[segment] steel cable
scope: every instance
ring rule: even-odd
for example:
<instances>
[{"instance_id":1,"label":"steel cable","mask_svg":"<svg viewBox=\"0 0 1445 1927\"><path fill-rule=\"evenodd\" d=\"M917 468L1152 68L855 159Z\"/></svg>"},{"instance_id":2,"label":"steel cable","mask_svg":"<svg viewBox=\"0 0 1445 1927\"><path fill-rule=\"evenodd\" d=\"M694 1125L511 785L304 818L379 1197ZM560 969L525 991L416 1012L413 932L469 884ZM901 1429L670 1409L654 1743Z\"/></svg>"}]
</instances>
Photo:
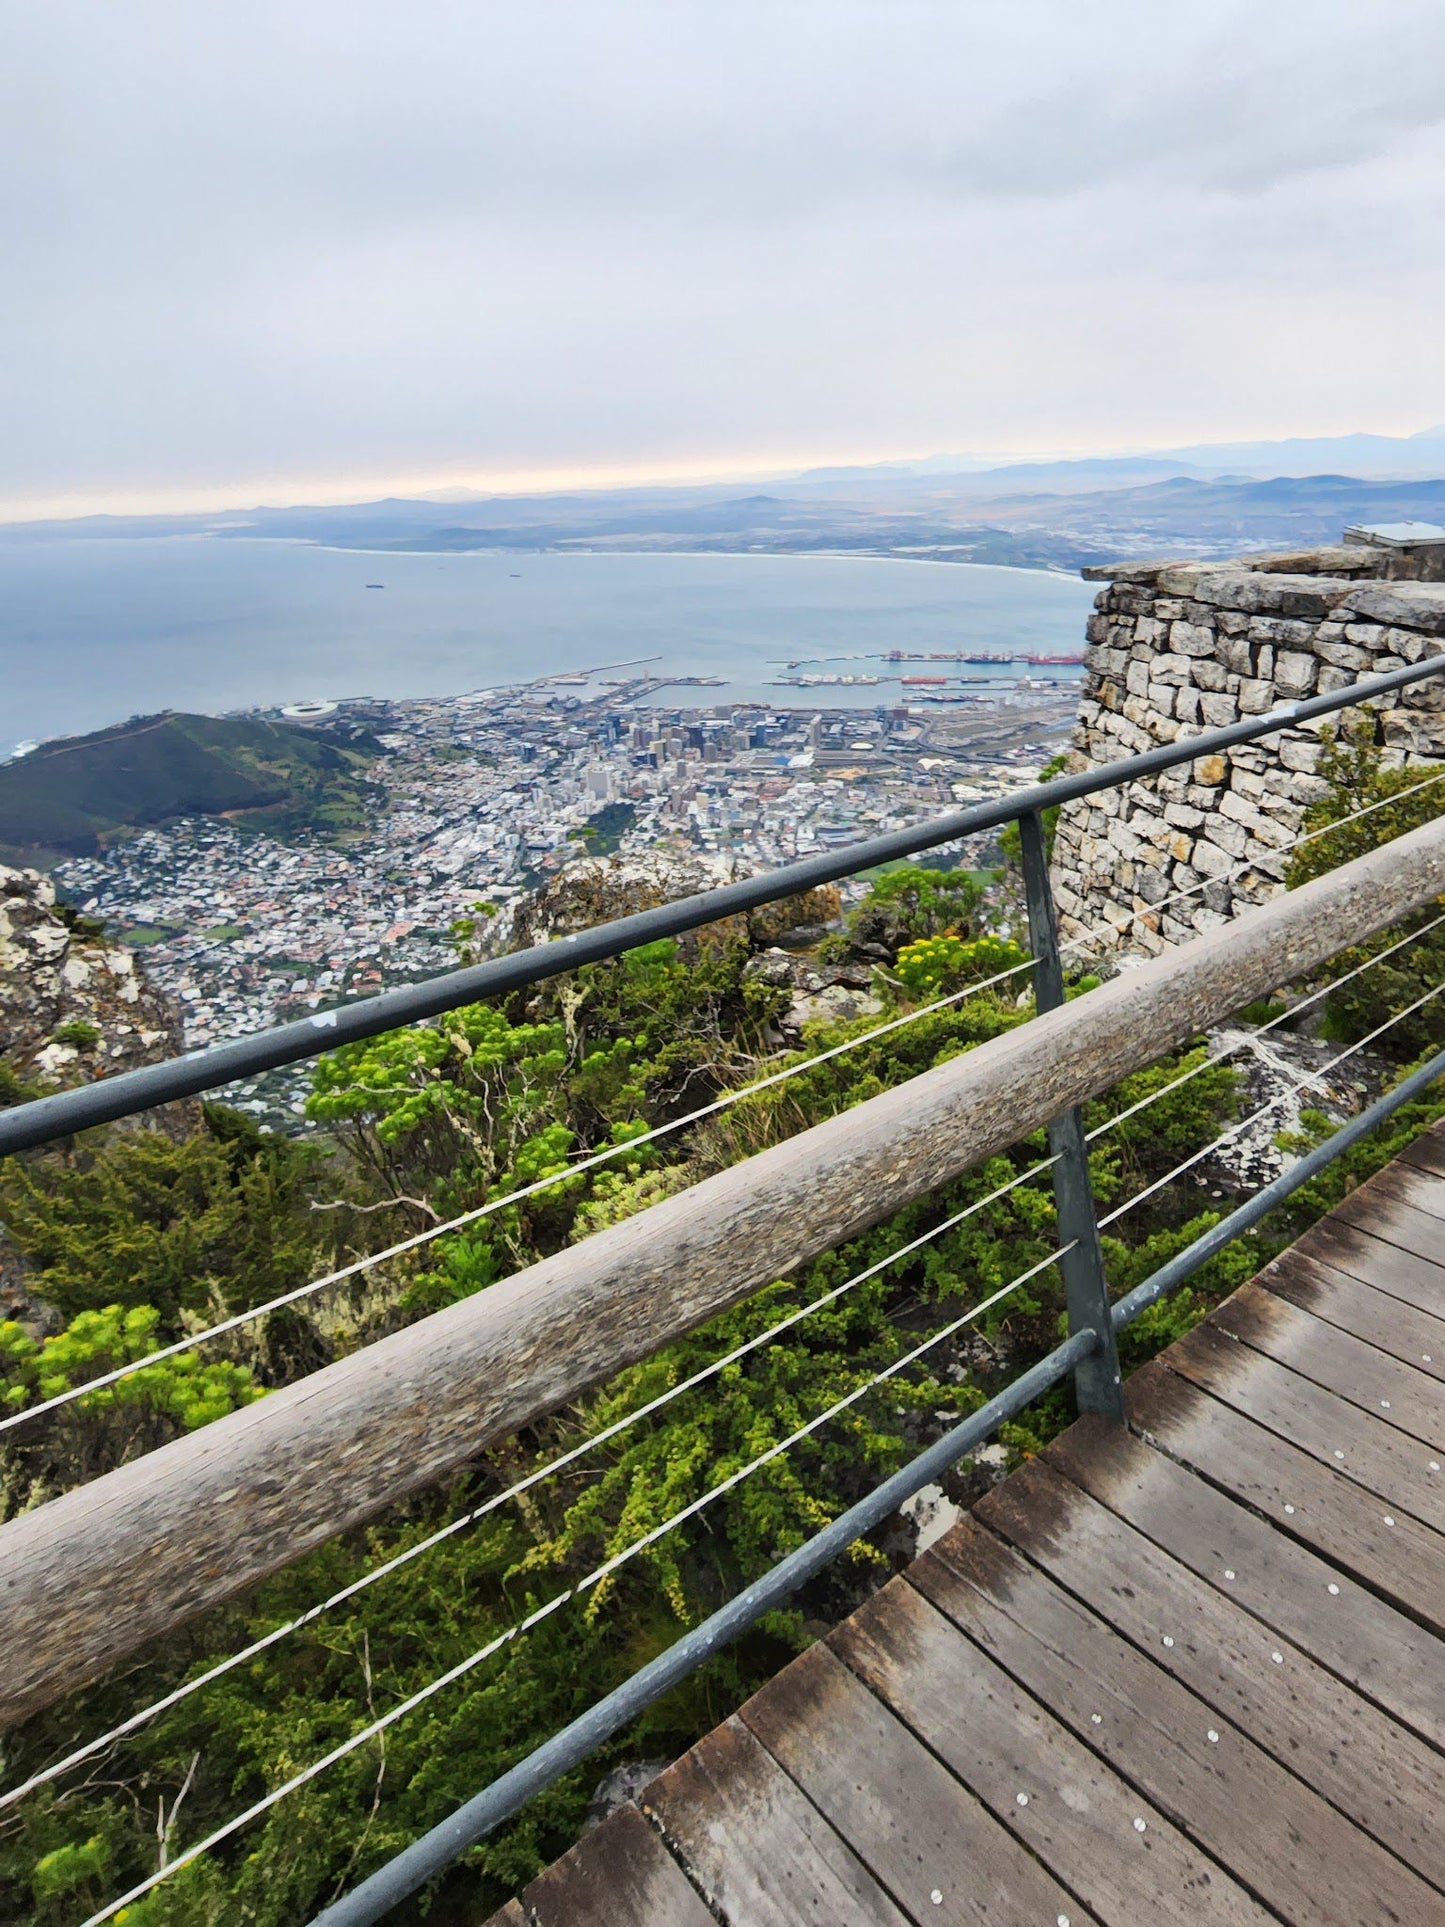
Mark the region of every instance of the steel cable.
<instances>
[{"instance_id":1,"label":"steel cable","mask_svg":"<svg viewBox=\"0 0 1445 1927\"><path fill-rule=\"evenodd\" d=\"M1034 967L1031 958L911 1011L796 1064L787 1065L761 1079L729 1091L684 1116L665 1122L621 1143L611 1145L513 1191L276 1296L48 1398L0 1418L0 1433L118 1382L278 1310L370 1270L687 1127L903 1027L974 996Z\"/></svg>"},{"instance_id":2,"label":"steel cable","mask_svg":"<svg viewBox=\"0 0 1445 1927\"><path fill-rule=\"evenodd\" d=\"M1046 1172L1058 1159L1050 1156L846 1280L628 1414L311 1607L206 1670L1 1796L1 1811L125 1737L165 1711L474 1524L498 1508L614 1438L845 1295L849 1291L927 1245L1009 1193ZM1086 1137L1091 1143L1282 1022L1445 922L1444 914L1300 1001L1260 1027L1094 1128ZM1291 1093L1282 1093L1101 1221L1101 1230L1225 1143ZM1314 1074L1320 1076L1437 994L1433 991Z\"/></svg>"},{"instance_id":3,"label":"steel cable","mask_svg":"<svg viewBox=\"0 0 1445 1927\"><path fill-rule=\"evenodd\" d=\"M98 1927L203 1854L216 1847L343 1758L347 1757L568 1603L591 1589L681 1524L836 1417L1053 1264L1074 1247L1072 1242L1055 1250L802 1425L594 1569L588 1575L517 1622L284 1782L153 1874L85 1920L82 1927Z\"/></svg>"},{"instance_id":4,"label":"steel cable","mask_svg":"<svg viewBox=\"0 0 1445 1927\"><path fill-rule=\"evenodd\" d=\"M1445 981L1442 981L1375 1029L1314 1071L1299 1079L1287 1090L1279 1093L1220 1134L1213 1140L1111 1212L1099 1218L1098 1225L1101 1232L1146 1199L1178 1178L1289 1098L1297 1095L1445 991Z\"/></svg>"},{"instance_id":5,"label":"steel cable","mask_svg":"<svg viewBox=\"0 0 1445 1927\"><path fill-rule=\"evenodd\" d=\"M1047 1171L1058 1160L1051 1155L878 1260L588 1438L319 1602L161 1697L108 1731L0 1796L0 1812L110 1746L221 1677L370 1587L702 1384L856 1288L931 1243L1004 1196Z\"/></svg>"},{"instance_id":6,"label":"steel cable","mask_svg":"<svg viewBox=\"0 0 1445 1927\"><path fill-rule=\"evenodd\" d=\"M100 1752L215 1681L444 1542L754 1352L858 1286L926 1246L1008 1194L1045 1173L1058 1159L1051 1155L784 1318L459 1517L139 1711L0 1797L0 1812ZM1086 1142L1096 1141L1209 1068L1214 1067L1262 1035L1445 922L1445 914L1306 997L1271 1020L1097 1126L1086 1135ZM1101 1222L1101 1230L1150 1193L1144 1193ZM1225 1141L1218 1137L1190 1162L1198 1161ZM1186 1163L1150 1189L1156 1189L1190 1166ZM1236 1128L1241 1129L1261 1113L1257 1112Z\"/></svg>"},{"instance_id":7,"label":"steel cable","mask_svg":"<svg viewBox=\"0 0 1445 1927\"><path fill-rule=\"evenodd\" d=\"M1251 1045L1254 1039L1297 1017L1303 1011L1445 923L1444 912L1418 930L1398 940L1339 977L1316 989L1165 1084L1086 1133L1086 1142L1093 1142L1117 1126L1209 1069L1217 1066Z\"/></svg>"},{"instance_id":8,"label":"steel cable","mask_svg":"<svg viewBox=\"0 0 1445 1927\"><path fill-rule=\"evenodd\" d=\"M707 1104L625 1141L602 1149L511 1192L325 1274L77 1385L0 1417L0 1434L126 1379L330 1287L353 1278L674 1133L756 1095L1032 969L1032 958L899 1016L798 1063L785 1066L763 1078L724 1093ZM1444 777L1444 770L1407 790L1367 806L1338 821L1294 840L1277 853L1282 857L1305 841L1341 828ZM1131 923L1200 892L1221 879L1207 878L1131 917ZM1107 943L1102 932L1089 932L1065 941L1059 948L1066 953ZM1257 865L1245 865L1240 876Z\"/></svg>"},{"instance_id":9,"label":"steel cable","mask_svg":"<svg viewBox=\"0 0 1445 1927\"><path fill-rule=\"evenodd\" d=\"M445 1541L740 1360L874 1276L887 1269L1025 1183L1043 1174L1058 1160L1050 1156L818 1298L684 1380L448 1524L144 1708L109 1730L0 1796L0 1812L115 1743L159 1715ZM1294 1004L1247 1035L1231 1043L1087 1133L1086 1142L1094 1142L1206 1070L1219 1065L1260 1036L1445 922L1445 914ZM1256 1113L1100 1223L1101 1229L1222 1144L1262 1113Z\"/></svg>"}]
</instances>

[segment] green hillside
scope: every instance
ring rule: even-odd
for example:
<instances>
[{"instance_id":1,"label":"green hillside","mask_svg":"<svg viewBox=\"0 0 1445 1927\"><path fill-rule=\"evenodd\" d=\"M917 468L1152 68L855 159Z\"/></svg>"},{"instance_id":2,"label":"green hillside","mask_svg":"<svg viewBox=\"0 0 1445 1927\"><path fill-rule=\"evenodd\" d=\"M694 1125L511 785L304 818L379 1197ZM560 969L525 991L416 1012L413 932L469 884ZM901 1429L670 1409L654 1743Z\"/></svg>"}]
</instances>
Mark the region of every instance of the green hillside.
<instances>
[{"instance_id":1,"label":"green hillside","mask_svg":"<svg viewBox=\"0 0 1445 1927\"><path fill-rule=\"evenodd\" d=\"M362 731L306 729L258 719L223 719L166 712L85 736L54 741L0 768L0 860L44 866L67 856L92 854L116 833L192 815L236 815L275 834L285 835L306 827L336 834L363 822L366 766L381 748Z\"/></svg>"}]
</instances>

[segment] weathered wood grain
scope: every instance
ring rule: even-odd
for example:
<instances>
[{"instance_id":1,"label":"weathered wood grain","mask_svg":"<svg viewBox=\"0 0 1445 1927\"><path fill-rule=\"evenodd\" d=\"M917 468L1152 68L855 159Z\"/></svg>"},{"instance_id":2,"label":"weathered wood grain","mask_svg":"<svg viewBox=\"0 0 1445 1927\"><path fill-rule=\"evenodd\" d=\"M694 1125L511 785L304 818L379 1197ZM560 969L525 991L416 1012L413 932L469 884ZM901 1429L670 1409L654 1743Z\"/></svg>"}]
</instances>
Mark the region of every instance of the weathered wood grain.
<instances>
[{"instance_id":1,"label":"weathered wood grain","mask_svg":"<svg viewBox=\"0 0 1445 1927\"><path fill-rule=\"evenodd\" d=\"M1252 1281L1236 1290L1209 1318L1206 1324L1377 1416L1385 1417L1392 1426L1427 1445L1439 1447L1445 1439L1445 1397L1430 1374L1398 1359Z\"/></svg>"},{"instance_id":2,"label":"weathered wood grain","mask_svg":"<svg viewBox=\"0 0 1445 1927\"><path fill-rule=\"evenodd\" d=\"M1436 1319L1402 1297L1397 1297L1358 1277L1293 1248L1259 1274L1256 1283L1274 1294L1439 1382L1445 1381L1445 1320ZM1400 1260L1407 1256L1371 1239L1360 1243ZM1369 1251L1363 1250L1350 1261L1361 1266L1368 1262Z\"/></svg>"},{"instance_id":3,"label":"weathered wood grain","mask_svg":"<svg viewBox=\"0 0 1445 1927\"><path fill-rule=\"evenodd\" d=\"M642 1797L643 1809L656 1820L713 1908L726 1920L757 1927L898 1927L906 1919L868 1870L743 1723L735 1717L720 1726L649 1785Z\"/></svg>"},{"instance_id":4,"label":"weathered wood grain","mask_svg":"<svg viewBox=\"0 0 1445 1927\"><path fill-rule=\"evenodd\" d=\"M1297 1450L1377 1496L1390 1516L1409 1514L1440 1532L1445 1530L1445 1477L1427 1471L1435 1450L1392 1426L1393 1400L1384 1398L1385 1411L1368 1410L1359 1402L1345 1399L1230 1338L1225 1332L1204 1324L1168 1350L1167 1369L1287 1443L1291 1456Z\"/></svg>"},{"instance_id":5,"label":"weathered wood grain","mask_svg":"<svg viewBox=\"0 0 1445 1927\"><path fill-rule=\"evenodd\" d=\"M1391 1162L1350 1195L1353 1199L1383 1202L1383 1209L1388 1210L1391 1201L1400 1203L1441 1222L1435 1235L1437 1246L1445 1239L1445 1177L1401 1162Z\"/></svg>"},{"instance_id":6,"label":"weathered wood grain","mask_svg":"<svg viewBox=\"0 0 1445 1927\"><path fill-rule=\"evenodd\" d=\"M1445 1265L1379 1235L1375 1230L1346 1220L1337 1211L1308 1231L1277 1263L1282 1263L1296 1256L1317 1262L1354 1277L1384 1295L1397 1298L1432 1317L1445 1319ZM1273 1265L1260 1276L1271 1281Z\"/></svg>"},{"instance_id":7,"label":"weathered wood grain","mask_svg":"<svg viewBox=\"0 0 1445 1927\"><path fill-rule=\"evenodd\" d=\"M539 1927L716 1927L712 1916L642 1815L630 1805L615 1812L603 1826L583 1835L579 1843L524 1889L523 1901Z\"/></svg>"},{"instance_id":8,"label":"weathered wood grain","mask_svg":"<svg viewBox=\"0 0 1445 1927\"><path fill-rule=\"evenodd\" d=\"M1134 1424L1204 1478L1268 1517L1285 1533L1302 1537L1335 1568L1324 1581L1316 1604L1323 1622L1335 1612L1348 1619L1369 1596L1367 1587L1438 1630L1445 1619L1445 1540L1408 1509L1421 1490L1443 1475L1430 1473L1428 1447L1412 1447L1418 1470L1395 1490L1376 1495L1362 1466L1364 1416L1337 1401L1338 1443L1329 1448L1330 1462L1319 1459L1196 1388L1157 1361L1131 1379L1126 1407ZM1445 1662L1445 1645L1437 1645L1437 1664Z\"/></svg>"},{"instance_id":9,"label":"weathered wood grain","mask_svg":"<svg viewBox=\"0 0 1445 1927\"><path fill-rule=\"evenodd\" d=\"M1096 991L706 1181L689 1191L0 1528L0 1593L9 1662L0 1683L0 1726L91 1680L147 1639L166 1632L389 1504L445 1476L489 1441L510 1434L788 1271L929 1192L1278 984L1298 978L1445 889L1445 818L1105 984Z\"/></svg>"},{"instance_id":10,"label":"weathered wood grain","mask_svg":"<svg viewBox=\"0 0 1445 1927\"><path fill-rule=\"evenodd\" d=\"M1437 1820L1445 1805L1445 1757L1300 1650L1284 1646L1245 1604L1199 1581L1183 1564L1041 1460L1024 1466L980 1503L976 1515L1159 1665L1437 1887L1445 1887L1445 1833ZM933 1549L940 1557L951 1556L948 1537Z\"/></svg>"},{"instance_id":11,"label":"weathered wood grain","mask_svg":"<svg viewBox=\"0 0 1445 1927\"><path fill-rule=\"evenodd\" d=\"M1065 1730L1059 1721L916 1590L897 1580L831 1634L830 1645L994 1814L1049 1866L1060 1872L1098 1918L1121 1927L1136 1927L1142 1894L1149 1893L1151 1920L1193 1927L1205 1908L1211 1920L1261 1927L1271 1918L1219 1865L1199 1852L1148 1798Z\"/></svg>"},{"instance_id":12,"label":"weathered wood grain","mask_svg":"<svg viewBox=\"0 0 1445 1927\"><path fill-rule=\"evenodd\" d=\"M1363 1187L1345 1198L1336 1208L1335 1215L1338 1221L1358 1228L1409 1253L1435 1262L1445 1257L1445 1223L1431 1213L1417 1208L1381 1191L1368 1191Z\"/></svg>"},{"instance_id":13,"label":"weathered wood grain","mask_svg":"<svg viewBox=\"0 0 1445 1927\"><path fill-rule=\"evenodd\" d=\"M1093 1918L857 1679L826 1647L818 1646L803 1655L743 1707L740 1716L842 1837L847 1839L913 1922L988 1923L1055 1920L1061 1912L1075 1924Z\"/></svg>"},{"instance_id":14,"label":"weathered wood grain","mask_svg":"<svg viewBox=\"0 0 1445 1927\"><path fill-rule=\"evenodd\" d=\"M1299 1651L1320 1661L1403 1725L1437 1747L1445 1747L1445 1642L1340 1574L1337 1567L1172 1459L1114 1427L1083 1418L1046 1448L1045 1457L1069 1479L1137 1529L1210 1586L1236 1600L1259 1620L1257 1647L1261 1660L1280 1667L1282 1677L1293 1684ZM1349 1490L1341 1480L1322 1491L1325 1475L1308 1465L1313 1490L1285 1500L1297 1507L1287 1522L1302 1533L1329 1530L1328 1506L1335 1494ZM1347 1608L1327 1592L1330 1582L1351 1587Z\"/></svg>"},{"instance_id":15,"label":"weathered wood grain","mask_svg":"<svg viewBox=\"0 0 1445 1927\"><path fill-rule=\"evenodd\" d=\"M1434 1125L1398 1154L1397 1161L1406 1163L1445 1178L1445 1133L1441 1132L1439 1125Z\"/></svg>"},{"instance_id":16,"label":"weathered wood grain","mask_svg":"<svg viewBox=\"0 0 1445 1927\"><path fill-rule=\"evenodd\" d=\"M967 1519L909 1569L908 1581L1085 1744L1158 1806L1174 1824L1269 1906L1290 1920L1308 1919L1317 1927L1356 1927L1363 1920L1427 1918L1441 1897L1258 1746L1246 1730L1230 1724L979 1524ZM1319 1879L1322 1865L1332 1868L1328 1882Z\"/></svg>"}]
</instances>

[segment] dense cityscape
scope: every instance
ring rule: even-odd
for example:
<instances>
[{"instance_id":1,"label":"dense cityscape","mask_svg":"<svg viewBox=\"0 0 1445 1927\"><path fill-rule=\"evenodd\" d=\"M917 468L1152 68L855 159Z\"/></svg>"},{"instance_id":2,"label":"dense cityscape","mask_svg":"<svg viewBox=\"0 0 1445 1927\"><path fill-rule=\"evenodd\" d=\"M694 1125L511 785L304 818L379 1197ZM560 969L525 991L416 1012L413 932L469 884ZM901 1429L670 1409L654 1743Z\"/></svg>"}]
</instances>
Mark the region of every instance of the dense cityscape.
<instances>
[{"instance_id":1,"label":"dense cityscape","mask_svg":"<svg viewBox=\"0 0 1445 1927\"><path fill-rule=\"evenodd\" d=\"M81 908L145 950L148 975L179 1000L192 1048L446 968L457 960L452 925L483 910L483 940L501 941L517 903L568 863L589 855L684 856L717 876L768 868L1000 792L1028 779L1066 736L1076 700L1076 684L1001 683L990 703L968 707L784 710L724 704L703 710L639 704L639 681L573 687L553 679L514 689L411 702L352 702L341 706L385 751L372 764L375 807L368 830L340 844L306 833L287 844L231 821L200 817L136 833L99 854L60 865L56 878ZM336 708L318 704L301 722L332 720ZM252 1092L253 1108L273 1108Z\"/></svg>"}]
</instances>

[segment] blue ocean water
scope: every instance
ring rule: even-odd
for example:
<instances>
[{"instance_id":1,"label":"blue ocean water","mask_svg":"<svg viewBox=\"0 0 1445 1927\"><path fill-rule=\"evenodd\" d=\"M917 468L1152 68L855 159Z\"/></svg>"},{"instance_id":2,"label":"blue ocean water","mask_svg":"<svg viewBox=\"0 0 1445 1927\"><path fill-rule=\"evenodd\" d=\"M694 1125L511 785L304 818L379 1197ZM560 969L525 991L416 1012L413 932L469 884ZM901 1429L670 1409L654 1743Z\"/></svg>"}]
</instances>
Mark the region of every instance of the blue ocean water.
<instances>
[{"instance_id":1,"label":"blue ocean water","mask_svg":"<svg viewBox=\"0 0 1445 1927\"><path fill-rule=\"evenodd\" d=\"M209 713L312 698L442 695L643 657L660 657L650 671L724 676L724 690L663 692L659 700L699 704L750 698L781 706L872 704L898 695L896 687L806 691L768 686L787 658L855 656L901 649L1065 652L1080 649L1093 590L1077 579L1042 572L882 558L823 556L627 554L373 554L229 537L39 540L0 538L0 757L21 740L79 733L164 707ZM883 663L832 661L827 670L889 673Z\"/></svg>"}]
</instances>

